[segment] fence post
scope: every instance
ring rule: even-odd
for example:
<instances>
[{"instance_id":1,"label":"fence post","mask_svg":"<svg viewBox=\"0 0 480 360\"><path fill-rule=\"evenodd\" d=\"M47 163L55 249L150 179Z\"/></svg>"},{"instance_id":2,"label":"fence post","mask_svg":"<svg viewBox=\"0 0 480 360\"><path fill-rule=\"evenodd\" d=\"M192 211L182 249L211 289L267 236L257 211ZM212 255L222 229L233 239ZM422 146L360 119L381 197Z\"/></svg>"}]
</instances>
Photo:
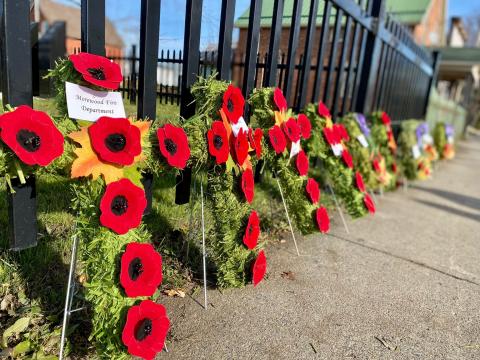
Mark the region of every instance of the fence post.
<instances>
[{"instance_id":1,"label":"fence post","mask_svg":"<svg viewBox=\"0 0 480 360\"><path fill-rule=\"evenodd\" d=\"M139 71L138 90L137 119L143 119L148 118L152 120L156 120L157 84L157 76L160 18L160 0L142 0L141 5L140 38L140 50ZM143 214L149 214L152 208L153 188L153 174L147 172L142 175L142 183L144 187L147 202L147 206ZM132 51L132 58L135 59L135 48L133 44ZM132 60L132 65L135 66L135 60Z\"/></svg>"},{"instance_id":2,"label":"fence post","mask_svg":"<svg viewBox=\"0 0 480 360\"><path fill-rule=\"evenodd\" d=\"M1 34L0 38L2 51L2 67L3 71L2 80L3 105L9 104L13 106L26 105L33 106L32 91L32 56L31 41L30 8L28 1L4 0L0 2L1 10ZM35 179L33 175L27 178L26 184L20 184L17 178L11 179L15 194L8 192L9 231L10 237L10 249L19 250L37 245L36 193Z\"/></svg>"},{"instance_id":3,"label":"fence post","mask_svg":"<svg viewBox=\"0 0 480 360\"><path fill-rule=\"evenodd\" d=\"M368 113L373 109L371 109L380 58L381 46L381 40L378 36L378 32L384 27L385 13L385 0L372 0L372 6L370 15L375 18L376 25L372 32L368 33L364 51L364 57L361 72L358 91L356 91L357 99L354 99L355 103L354 111L361 113Z\"/></svg>"},{"instance_id":4,"label":"fence post","mask_svg":"<svg viewBox=\"0 0 480 360\"><path fill-rule=\"evenodd\" d=\"M427 92L425 95L425 101L423 115L425 117L427 113L429 102L431 92L432 88L436 86L439 68L440 63L441 59L441 53L438 51L433 51L432 56L433 56L432 69L432 74L427 88Z\"/></svg>"},{"instance_id":5,"label":"fence post","mask_svg":"<svg viewBox=\"0 0 480 360\"><path fill-rule=\"evenodd\" d=\"M105 0L81 0L81 51L104 56L105 56Z\"/></svg>"},{"instance_id":6,"label":"fence post","mask_svg":"<svg viewBox=\"0 0 480 360\"><path fill-rule=\"evenodd\" d=\"M235 0L223 0L222 5L220 22L219 43L218 47L217 68L219 79L228 80L230 79L230 74L232 58L232 35L234 22L235 4Z\"/></svg>"},{"instance_id":7,"label":"fence post","mask_svg":"<svg viewBox=\"0 0 480 360\"><path fill-rule=\"evenodd\" d=\"M200 45L200 37L203 0L186 0L186 11L184 40L183 63L182 76L180 113L181 117L187 119L194 115L195 111L195 105L193 97L190 91L190 87L196 80L199 65L200 55L199 49ZM186 168L177 178L176 195L175 202L180 205L188 203L190 198L191 168Z\"/></svg>"}]
</instances>

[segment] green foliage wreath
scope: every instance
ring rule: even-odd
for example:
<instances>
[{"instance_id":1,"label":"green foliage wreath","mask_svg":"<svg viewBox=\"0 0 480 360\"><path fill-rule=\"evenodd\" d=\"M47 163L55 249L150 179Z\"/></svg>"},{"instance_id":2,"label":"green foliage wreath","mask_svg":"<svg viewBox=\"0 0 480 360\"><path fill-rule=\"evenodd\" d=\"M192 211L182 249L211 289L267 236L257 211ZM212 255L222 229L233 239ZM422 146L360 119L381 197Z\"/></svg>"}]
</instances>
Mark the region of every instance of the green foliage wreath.
<instances>
[{"instance_id":1,"label":"green foliage wreath","mask_svg":"<svg viewBox=\"0 0 480 360\"><path fill-rule=\"evenodd\" d=\"M367 210L364 203L364 194L357 187L354 181L354 171L346 166L343 162L341 158L335 156L326 141L323 134L323 130L326 126L327 120L319 115L317 111L318 104L308 104L304 110L304 112L311 122L312 126L312 136L306 142L306 148L310 155L318 158L321 162L327 174L329 183L335 193L343 202L347 211L352 218L358 218L367 214Z\"/></svg>"}]
</instances>

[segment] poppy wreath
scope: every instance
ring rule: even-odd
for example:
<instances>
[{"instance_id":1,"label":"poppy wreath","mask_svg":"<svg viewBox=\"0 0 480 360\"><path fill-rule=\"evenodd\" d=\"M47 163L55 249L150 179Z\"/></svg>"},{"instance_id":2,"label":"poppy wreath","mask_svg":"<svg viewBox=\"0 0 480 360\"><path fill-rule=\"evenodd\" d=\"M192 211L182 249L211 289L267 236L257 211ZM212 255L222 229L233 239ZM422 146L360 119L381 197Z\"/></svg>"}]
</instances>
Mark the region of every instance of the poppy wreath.
<instances>
[{"instance_id":1,"label":"poppy wreath","mask_svg":"<svg viewBox=\"0 0 480 360\"><path fill-rule=\"evenodd\" d=\"M367 119L370 126L372 143L374 152L378 152L385 161L385 166L387 174L385 177L389 181L382 186L386 190L392 190L396 188L398 172L394 171L399 164L396 163L396 143L391 130L391 120L385 112L381 111L377 111L369 115Z\"/></svg>"},{"instance_id":2,"label":"poppy wreath","mask_svg":"<svg viewBox=\"0 0 480 360\"><path fill-rule=\"evenodd\" d=\"M212 222L207 244L211 260L214 265L217 284L221 288L243 286L252 279L252 265L257 257L257 253L262 246L260 242L260 220L257 213L252 208L255 194L254 169L258 160L263 157L264 149L263 131L248 126L243 118L245 101L239 89L223 81L219 81L213 76L208 78L201 78L193 85L191 90L196 102L196 115L184 123L183 127L189 139L191 150L190 164L194 173L206 179L207 187L206 191L207 209L211 214Z\"/></svg>"},{"instance_id":3,"label":"poppy wreath","mask_svg":"<svg viewBox=\"0 0 480 360\"><path fill-rule=\"evenodd\" d=\"M427 179L431 174L431 162L425 152L422 144L418 142L417 129L422 123L416 120L408 120L402 122L402 128L398 140L398 151L397 155L403 170L403 174L408 180Z\"/></svg>"},{"instance_id":4,"label":"poppy wreath","mask_svg":"<svg viewBox=\"0 0 480 360\"><path fill-rule=\"evenodd\" d=\"M65 89L65 83L68 82L88 87L94 90L103 91L113 91L118 89L123 79L123 75L120 66L106 57L88 53L82 52L78 54L73 54L68 57L57 60L54 69L49 70L47 77L52 79L55 90L55 100L57 108L61 114L68 114L67 107Z\"/></svg>"},{"instance_id":5,"label":"poppy wreath","mask_svg":"<svg viewBox=\"0 0 480 360\"><path fill-rule=\"evenodd\" d=\"M380 186L374 169L372 165L372 161L374 144L372 142L370 135L370 130L366 121L366 118L361 114L356 114L352 113L345 116L339 120L344 126L350 136L350 140L345 144L351 155L355 171L359 172L363 179L365 186L370 190L375 190Z\"/></svg>"},{"instance_id":6,"label":"poppy wreath","mask_svg":"<svg viewBox=\"0 0 480 360\"><path fill-rule=\"evenodd\" d=\"M455 133L454 128L451 124L447 124L443 122L438 122L435 126L433 132L434 144L438 153L440 154L440 159L450 159L454 158L455 154L454 135Z\"/></svg>"},{"instance_id":7,"label":"poppy wreath","mask_svg":"<svg viewBox=\"0 0 480 360\"><path fill-rule=\"evenodd\" d=\"M152 271L149 261L159 263L159 256L138 254L142 267L137 269L139 274L136 284L126 281L125 271L119 280L117 270L123 255L132 253L124 251L129 244L147 245L152 236L141 220L147 202L141 180L142 174L146 169L157 174L175 171L159 165L152 155L160 152L153 148L152 139L156 138L156 131L148 121L102 117L93 123L68 119L65 97L65 82L67 81L97 90L110 90L115 88L114 84L100 83L96 80L103 81L103 76L97 72L88 74L76 68L70 59L57 61L57 66L49 73L57 91L56 104L61 116L55 120L68 140L65 144L66 154L61 158L64 174L71 177L72 211L76 218L76 231L80 240L79 259L82 264L80 277L84 279L82 291L90 309L92 329L91 343L96 347L99 357L112 358L125 358L127 349L121 336L127 310L135 305L136 299L132 296L149 296L161 282L161 270ZM115 66L109 60L90 57L98 64L92 65L104 70L105 80L115 82ZM99 77L93 81L88 75ZM133 263L133 270L140 265Z\"/></svg>"},{"instance_id":8,"label":"poppy wreath","mask_svg":"<svg viewBox=\"0 0 480 360\"><path fill-rule=\"evenodd\" d=\"M64 151L64 137L52 120L46 113L34 110L30 106L22 105L5 113L0 116L0 176L9 175L7 180L18 175L21 183L25 183L25 176L34 171L34 167L44 167L48 166L62 155ZM26 166L26 173L25 174L21 165Z\"/></svg>"},{"instance_id":9,"label":"poppy wreath","mask_svg":"<svg viewBox=\"0 0 480 360\"><path fill-rule=\"evenodd\" d=\"M312 233L317 229L315 217L315 211L319 201L312 201L310 192L312 185L308 186L309 159L306 150L302 145L306 138L311 136L311 124L307 116L296 116L288 109L287 102L281 90L276 88L255 89L249 100L252 111L252 123L263 130L266 143L264 150L265 169L271 171L276 177L282 187L289 214L292 216L295 226L304 234Z\"/></svg>"},{"instance_id":10,"label":"poppy wreath","mask_svg":"<svg viewBox=\"0 0 480 360\"><path fill-rule=\"evenodd\" d=\"M335 193L344 205L349 215L353 218L358 218L368 214L363 201L364 196L363 192L359 190L355 181L355 176L356 168L354 164L355 154L349 151L349 144L357 140L348 130L341 120L336 125L332 122L328 108L322 103L317 104L308 104L304 110L304 113L311 122L311 137L305 141L305 148L310 155L318 159L325 170L318 174L318 180L321 182L329 181Z\"/></svg>"}]
</instances>

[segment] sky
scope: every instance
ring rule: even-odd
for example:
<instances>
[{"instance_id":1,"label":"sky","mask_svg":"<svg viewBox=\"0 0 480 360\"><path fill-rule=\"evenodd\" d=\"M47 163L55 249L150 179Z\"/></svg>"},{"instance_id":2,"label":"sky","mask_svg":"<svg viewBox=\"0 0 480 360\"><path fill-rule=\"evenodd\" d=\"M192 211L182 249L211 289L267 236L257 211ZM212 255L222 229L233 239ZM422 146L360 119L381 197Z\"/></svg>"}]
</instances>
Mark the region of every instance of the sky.
<instances>
[{"instance_id":1,"label":"sky","mask_svg":"<svg viewBox=\"0 0 480 360\"><path fill-rule=\"evenodd\" d=\"M160 37L159 48L167 50L179 49L183 49L184 18L185 20L185 0L161 0ZM139 32L140 0L106 0L106 14L115 24L120 34L128 47L139 42ZM210 44L214 44L218 39L218 32L221 4L221 0L203 0L203 10L201 40L201 47L204 48ZM480 0L448 0L448 17L453 16L466 16L476 13L480 14ZM236 5L235 18L239 17L248 7L250 0L237 0ZM80 2L79 0L58 0L56 1L71 5ZM234 40L238 35L234 34Z\"/></svg>"}]
</instances>

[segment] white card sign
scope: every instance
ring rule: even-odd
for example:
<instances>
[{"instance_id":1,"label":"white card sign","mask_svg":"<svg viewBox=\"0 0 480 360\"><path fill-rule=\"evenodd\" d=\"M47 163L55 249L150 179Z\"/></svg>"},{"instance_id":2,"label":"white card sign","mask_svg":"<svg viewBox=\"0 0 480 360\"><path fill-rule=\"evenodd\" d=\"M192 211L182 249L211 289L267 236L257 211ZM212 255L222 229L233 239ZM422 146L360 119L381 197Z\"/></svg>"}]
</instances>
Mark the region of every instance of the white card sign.
<instances>
[{"instance_id":1,"label":"white card sign","mask_svg":"<svg viewBox=\"0 0 480 360\"><path fill-rule=\"evenodd\" d=\"M248 127L243 117L240 117L238 120L237 124L232 124L232 131L235 137L237 137L239 132L240 132L240 129L243 129L244 133L248 135Z\"/></svg>"},{"instance_id":2,"label":"white card sign","mask_svg":"<svg viewBox=\"0 0 480 360\"><path fill-rule=\"evenodd\" d=\"M361 134L357 136L357 139L363 147L367 148L369 145L367 140L363 134Z\"/></svg>"},{"instance_id":3,"label":"white card sign","mask_svg":"<svg viewBox=\"0 0 480 360\"><path fill-rule=\"evenodd\" d=\"M66 82L66 97L69 117L74 119L85 120L95 122L99 117L106 116L116 118L126 118L125 111L121 93L108 91L98 91L90 89L86 87L71 83Z\"/></svg>"},{"instance_id":4,"label":"white card sign","mask_svg":"<svg viewBox=\"0 0 480 360\"><path fill-rule=\"evenodd\" d=\"M343 149L343 145L340 143L335 144L331 145L332 150L334 154L334 155L338 157L342 155Z\"/></svg>"},{"instance_id":5,"label":"white card sign","mask_svg":"<svg viewBox=\"0 0 480 360\"><path fill-rule=\"evenodd\" d=\"M454 142L454 138L453 136L449 136L447 137L447 141L449 144L453 144Z\"/></svg>"},{"instance_id":6,"label":"white card sign","mask_svg":"<svg viewBox=\"0 0 480 360\"><path fill-rule=\"evenodd\" d=\"M301 151L300 140L296 141L298 142L292 142L291 145L290 154L290 158L294 157L296 155Z\"/></svg>"},{"instance_id":7,"label":"white card sign","mask_svg":"<svg viewBox=\"0 0 480 360\"><path fill-rule=\"evenodd\" d=\"M414 158L414 159L418 159L421 155L421 153L418 145L414 145L413 147L412 145L412 154Z\"/></svg>"}]
</instances>

